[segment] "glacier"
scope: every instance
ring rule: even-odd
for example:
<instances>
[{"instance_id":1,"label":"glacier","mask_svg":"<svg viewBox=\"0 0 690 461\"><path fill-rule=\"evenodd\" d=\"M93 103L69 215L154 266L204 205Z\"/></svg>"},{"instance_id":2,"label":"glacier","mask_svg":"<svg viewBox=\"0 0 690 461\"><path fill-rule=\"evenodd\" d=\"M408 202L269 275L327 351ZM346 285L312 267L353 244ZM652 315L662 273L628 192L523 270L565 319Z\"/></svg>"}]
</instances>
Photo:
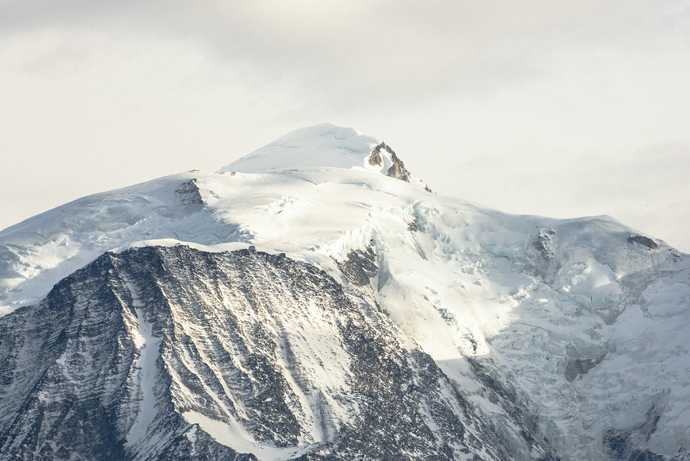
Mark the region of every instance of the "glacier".
<instances>
[{"instance_id":1,"label":"glacier","mask_svg":"<svg viewBox=\"0 0 690 461\"><path fill-rule=\"evenodd\" d=\"M36 414L21 411L23 401L42 412L59 401L84 399L79 382L104 370L90 354L101 347L76 329L70 342L58 342L59 331L35 332L41 321L73 325L49 308L57 290L80 278L96 284L96 269L109 261L121 282L104 281L119 301L108 301L112 329L102 331L106 344L121 344L123 356L111 356L119 373L105 373L121 384L97 383L90 390L114 400L103 407L117 414L112 452L135 459L167 459L173 448L200 459L246 454L262 459L341 459L372 459L373 447L356 453L353 442L364 443L354 421L376 400L353 400L353 360L360 360L334 319L322 312L336 307L319 299L319 293L287 296L280 264L313 272L313 285L324 279L354 304L347 317L369 331L377 347L387 349L414 374L431 365L440 381L420 395L416 416L426 435L390 459L471 459L633 460L689 460L690 449L690 257L605 215L566 220L501 213L457 198L435 194L411 172L403 181L388 174L398 160L378 140L351 129L324 124L298 130L213 173L192 171L77 200L0 231L0 335L0 374L7 384L0 393L0 452L9 456L34 435L55 454L61 448L48 432L32 432ZM257 311L248 310L242 298L216 286L219 275L202 273L229 258L254 268L250 306L270 310L262 327L271 340L261 347L254 333L228 337L219 319L244 312L236 325L255 325ZM247 389L269 378L283 384L257 410L246 398ZM447 429L432 402L438 403L486 448L482 450ZM61 294L76 313L80 303L102 309L95 287L89 294ZM242 370L249 351L267 361L272 372ZM142 296L141 278L164 279L174 277L157 288L161 293ZM39 345L26 342L43 334L42 344L64 344L53 354L40 354ZM394 385L399 410L411 404L404 394L407 380ZM164 261L165 275L155 274L145 258ZM274 418L294 418L293 429L279 428ZM14 331L26 331L26 339L4 340ZM43 424L59 432L59 418ZM199 273L186 274L185 257ZM41 459L37 441L31 459ZM285 405L271 411L273 399ZM381 162L370 161L375 149Z\"/></svg>"}]
</instances>

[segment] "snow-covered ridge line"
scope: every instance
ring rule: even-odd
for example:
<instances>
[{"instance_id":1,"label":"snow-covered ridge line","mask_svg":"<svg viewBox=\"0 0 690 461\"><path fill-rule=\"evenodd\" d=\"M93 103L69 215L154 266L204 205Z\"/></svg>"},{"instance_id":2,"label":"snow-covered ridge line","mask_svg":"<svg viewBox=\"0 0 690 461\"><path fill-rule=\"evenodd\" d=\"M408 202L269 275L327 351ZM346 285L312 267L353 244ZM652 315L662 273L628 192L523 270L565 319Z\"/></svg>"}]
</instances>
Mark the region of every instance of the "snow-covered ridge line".
<instances>
[{"instance_id":1,"label":"snow-covered ridge line","mask_svg":"<svg viewBox=\"0 0 690 461\"><path fill-rule=\"evenodd\" d=\"M351 128L340 127L327 123L299 129L222 168L218 173L273 173L290 170L317 168L332 168L355 169L378 173L415 184L431 192L427 185L412 176L394 150L381 140L366 136Z\"/></svg>"},{"instance_id":2,"label":"snow-covered ridge line","mask_svg":"<svg viewBox=\"0 0 690 461\"><path fill-rule=\"evenodd\" d=\"M349 169L355 167L365 167L364 158L369 155L381 141L377 139L362 134L351 128L345 128L326 123L296 130L286 135L250 154L220 169L218 173L230 172L255 173L262 173L316 167L328 167Z\"/></svg>"},{"instance_id":3,"label":"snow-covered ridge line","mask_svg":"<svg viewBox=\"0 0 690 461\"><path fill-rule=\"evenodd\" d=\"M41 214L0 232L0 316L20 306L37 302L44 297L56 282L94 259L104 252L154 244L169 244L186 243L208 251L225 251L245 247L251 242L257 243L253 231L226 216L236 209L263 207L267 215L280 214L286 216L302 207L309 207L313 200L287 195L266 203L262 196L253 196L254 186L260 185L265 189L275 189L304 170L330 168L355 169L346 175L357 180L345 179L353 184L361 183L359 177L370 178L371 173L396 177L402 164L389 147L352 129L324 124L296 131L223 169L216 175L196 170L82 198ZM300 257L306 247L288 248L262 245L266 251L291 252L293 257ZM371 166L368 161L374 151L384 145L379 165ZM420 189L427 186L409 176L402 176ZM273 222L260 228L263 235L277 223ZM234 192L244 187L244 197L237 197ZM231 170L246 171L251 173L222 174ZM314 181L304 176L303 180Z\"/></svg>"}]
</instances>

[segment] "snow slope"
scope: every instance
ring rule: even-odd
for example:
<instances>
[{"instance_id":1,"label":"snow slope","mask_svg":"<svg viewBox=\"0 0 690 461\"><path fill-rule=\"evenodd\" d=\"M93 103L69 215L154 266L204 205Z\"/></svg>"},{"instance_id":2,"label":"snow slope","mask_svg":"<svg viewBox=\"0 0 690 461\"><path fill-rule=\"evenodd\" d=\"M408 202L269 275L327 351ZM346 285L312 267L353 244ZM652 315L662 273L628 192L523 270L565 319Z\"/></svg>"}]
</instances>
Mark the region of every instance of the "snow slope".
<instances>
[{"instance_id":1,"label":"snow slope","mask_svg":"<svg viewBox=\"0 0 690 461\"><path fill-rule=\"evenodd\" d=\"M293 169L301 169L313 167L333 167L338 168L367 167L366 158L380 142L380 140L366 136L351 128L339 127L327 123L296 130L221 169L218 173L237 171L248 173L265 173Z\"/></svg>"},{"instance_id":2,"label":"snow slope","mask_svg":"<svg viewBox=\"0 0 690 461\"><path fill-rule=\"evenodd\" d=\"M393 159L383 150L383 165L373 167L367 160L379 140L328 124L297 130L213 174L193 171L81 199L42 214L0 232L0 308L4 314L42 299L55 283L108 250L122 250L133 246L186 244L209 251L226 251L254 245L258 250L281 254L317 266L347 285L341 266L353 250L374 251L379 273L370 280L372 293L391 318L429 354L472 403L500 428L510 423L477 383L477 369L485 370L514 393L516 401L536 415L546 436L564 460L632 459L626 453L654 454L670 459L690 441L690 312L690 259L656 238L654 249L633 238L642 234L606 216L565 220L513 215L480 208L463 200L428 193L421 182L405 182L385 175Z\"/></svg>"}]
</instances>

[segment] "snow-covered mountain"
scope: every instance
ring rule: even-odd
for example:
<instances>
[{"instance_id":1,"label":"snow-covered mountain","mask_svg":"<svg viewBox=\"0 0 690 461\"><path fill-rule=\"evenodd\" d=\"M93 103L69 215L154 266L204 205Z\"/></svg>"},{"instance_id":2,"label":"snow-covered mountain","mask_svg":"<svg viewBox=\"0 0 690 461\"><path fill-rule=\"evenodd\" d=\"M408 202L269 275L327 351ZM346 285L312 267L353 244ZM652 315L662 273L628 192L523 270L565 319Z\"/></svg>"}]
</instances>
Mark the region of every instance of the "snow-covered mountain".
<instances>
[{"instance_id":1,"label":"snow-covered mountain","mask_svg":"<svg viewBox=\"0 0 690 461\"><path fill-rule=\"evenodd\" d=\"M80 199L0 231L0 444L0 459L457 459L690 460L690 257L605 216L567 220L510 215L430 192L386 142L326 123L296 131L213 173L194 171Z\"/></svg>"}]
</instances>

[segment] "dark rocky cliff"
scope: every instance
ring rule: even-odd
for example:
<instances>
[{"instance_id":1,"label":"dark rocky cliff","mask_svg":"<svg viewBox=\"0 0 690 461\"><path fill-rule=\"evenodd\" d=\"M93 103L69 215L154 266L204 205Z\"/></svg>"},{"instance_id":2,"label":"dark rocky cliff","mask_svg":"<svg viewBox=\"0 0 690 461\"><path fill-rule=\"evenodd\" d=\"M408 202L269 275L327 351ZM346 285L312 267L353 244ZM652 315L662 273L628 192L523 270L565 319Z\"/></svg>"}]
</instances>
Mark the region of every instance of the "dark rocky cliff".
<instances>
[{"instance_id":1,"label":"dark rocky cliff","mask_svg":"<svg viewBox=\"0 0 690 461\"><path fill-rule=\"evenodd\" d=\"M21 309L0 319L0 459L7 460L158 460L252 460L269 453L271 459L438 459L513 459L494 432L475 413L434 362L382 313L368 291L352 283L344 287L317 268L282 256L244 250L230 253L205 253L185 246L136 248L119 254L107 253L60 282L40 304ZM531 428L524 430L538 458L554 459L551 449ZM207 432L220 425L226 429Z\"/></svg>"}]
</instances>

